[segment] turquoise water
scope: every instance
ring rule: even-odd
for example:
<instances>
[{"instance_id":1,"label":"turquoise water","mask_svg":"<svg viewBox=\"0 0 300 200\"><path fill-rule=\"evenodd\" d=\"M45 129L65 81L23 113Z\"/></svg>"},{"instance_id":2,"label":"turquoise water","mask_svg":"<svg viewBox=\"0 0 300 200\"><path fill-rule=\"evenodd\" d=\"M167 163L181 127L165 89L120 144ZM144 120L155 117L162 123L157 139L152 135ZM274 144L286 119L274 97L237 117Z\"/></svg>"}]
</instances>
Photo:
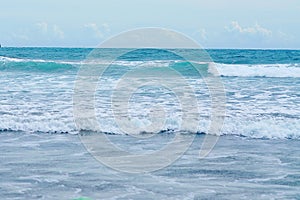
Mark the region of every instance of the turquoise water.
<instances>
[{"instance_id":1,"label":"turquoise water","mask_svg":"<svg viewBox=\"0 0 300 200\"><path fill-rule=\"evenodd\" d=\"M52 199L56 198L71 199L86 197L93 199L140 199L144 197L166 199L230 199L234 198L267 199L274 198L295 199L299 198L299 183L300 96L300 50L207 50L218 70L219 74L214 74L208 65L194 61L199 67L201 75L192 67L190 63L179 56L165 51L150 49L141 49L122 56L110 64L110 59L119 53L121 49L99 49L97 58L93 60L87 58L92 49L68 48L0 48L0 145L1 152L0 169L1 178L0 185L0 196L4 199ZM197 130L182 129L180 125L181 112L180 103L174 94L166 88L152 87L142 87L132 94L129 103L129 112L135 125L143 127L148 125L152 107L157 105L165 109L166 118L161 129L148 134L157 136L150 140L144 138L137 143L116 124L111 106L111 99L118 80L131 70L142 68L146 71L156 67L161 77L169 77L166 68L176 69L194 90L199 109L199 125ZM98 134L106 134L122 148L132 152L146 152L156 150L171 140L176 133L185 133L187 138L197 133L194 143L184 155L172 165L156 172L139 175L127 174L113 170L96 161L83 147L78 136L82 131ZM95 111L100 128L96 129L89 124L75 125L73 113L73 98L75 84L78 72L83 65L94 65L105 66L111 64L99 79L95 93ZM219 142L208 157L202 160L197 159L199 147L204 137L203 133L210 134L208 130L211 101L204 79L207 75L220 76L225 88L226 98L226 115ZM186 54L195 54L198 50L177 49ZM203 62L211 60L202 57Z\"/></svg>"},{"instance_id":2,"label":"turquoise water","mask_svg":"<svg viewBox=\"0 0 300 200\"><path fill-rule=\"evenodd\" d=\"M299 119L300 113L299 105L300 87L300 51L294 50L207 50L215 64L224 85L227 99L226 104L227 109L225 122L221 135L238 135L256 138L287 138L298 139L300 127ZM110 59L121 50L115 49L100 49L95 60L85 60L92 49L54 48L0 48L0 80L1 86L0 111L1 115L0 130L5 131L76 133L80 131L75 126L73 119L72 101L76 76L81 66L86 63L101 65L107 65ZM98 131L118 134L122 132L114 125L110 108L111 96L117 80L130 70L140 66L146 69L159 68L161 75L168 77L168 73L164 69L171 68L176 70L188 80L188 84L194 88L198 101L201 114L201 123L198 132L207 132L206 128L209 114L210 98L205 83L201 77L209 73L209 69L207 65L200 66L201 75L186 61L174 54L164 51L152 49L143 49L122 56L112 63L111 67L107 69L99 81L95 95L97 116L99 121L103 128ZM137 92L132 100L137 102L133 106L137 120L142 121L149 109L146 105L150 106L159 100L162 106L168 109L168 120L164 129L177 130L179 113L175 111L178 105L176 98L170 91L163 90L159 93L153 89L147 88ZM176 50L194 54L198 50ZM160 98L154 96L159 94Z\"/></svg>"}]
</instances>

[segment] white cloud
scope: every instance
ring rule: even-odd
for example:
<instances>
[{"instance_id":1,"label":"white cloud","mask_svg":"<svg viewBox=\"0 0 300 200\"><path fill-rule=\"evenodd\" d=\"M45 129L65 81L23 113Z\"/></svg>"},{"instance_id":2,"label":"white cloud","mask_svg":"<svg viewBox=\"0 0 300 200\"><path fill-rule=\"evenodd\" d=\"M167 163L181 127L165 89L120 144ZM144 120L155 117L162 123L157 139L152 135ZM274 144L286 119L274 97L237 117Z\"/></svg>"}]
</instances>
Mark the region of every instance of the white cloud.
<instances>
[{"instance_id":1,"label":"white cloud","mask_svg":"<svg viewBox=\"0 0 300 200\"><path fill-rule=\"evenodd\" d=\"M64 37L64 33L57 25L53 25L53 30L54 36L59 37L57 38L63 39Z\"/></svg>"},{"instance_id":2,"label":"white cloud","mask_svg":"<svg viewBox=\"0 0 300 200\"><path fill-rule=\"evenodd\" d=\"M45 22L40 22L36 24L36 25L40 31L44 32L42 33L47 33L48 31L48 24Z\"/></svg>"},{"instance_id":3,"label":"white cloud","mask_svg":"<svg viewBox=\"0 0 300 200\"><path fill-rule=\"evenodd\" d=\"M200 29L202 30L199 30L200 35L203 40L207 40L207 33L205 29Z\"/></svg>"},{"instance_id":4,"label":"white cloud","mask_svg":"<svg viewBox=\"0 0 300 200\"><path fill-rule=\"evenodd\" d=\"M89 23L89 24L84 25L84 27L92 29L94 32L96 37L99 38L103 38L103 34L101 30L98 28L97 24L93 23Z\"/></svg>"},{"instance_id":5,"label":"white cloud","mask_svg":"<svg viewBox=\"0 0 300 200\"><path fill-rule=\"evenodd\" d=\"M52 37L54 37L62 39L64 38L64 33L60 28L58 25L54 24L55 25L50 25L46 22L38 22L40 23L36 23L37 28L45 35Z\"/></svg>"},{"instance_id":6,"label":"white cloud","mask_svg":"<svg viewBox=\"0 0 300 200\"><path fill-rule=\"evenodd\" d=\"M272 31L268 29L261 26L257 23L253 26L249 27L243 27L236 21L232 21L229 27L226 26L225 28L230 32L237 32L243 34L256 34L261 35L267 37L272 36Z\"/></svg>"},{"instance_id":7,"label":"white cloud","mask_svg":"<svg viewBox=\"0 0 300 200\"><path fill-rule=\"evenodd\" d=\"M84 27L87 28L91 29L94 32L95 36L95 37L99 38L103 38L105 34L110 32L110 30L109 25L105 23L99 26L95 23L87 23L89 24L85 24Z\"/></svg>"}]
</instances>

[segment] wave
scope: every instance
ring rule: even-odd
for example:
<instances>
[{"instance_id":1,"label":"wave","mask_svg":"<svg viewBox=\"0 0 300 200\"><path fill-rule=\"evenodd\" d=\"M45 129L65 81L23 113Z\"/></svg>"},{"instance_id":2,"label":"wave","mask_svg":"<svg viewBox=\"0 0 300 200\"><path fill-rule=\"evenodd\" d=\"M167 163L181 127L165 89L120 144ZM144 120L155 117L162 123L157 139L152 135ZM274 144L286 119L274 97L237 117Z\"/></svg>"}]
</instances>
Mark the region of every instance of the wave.
<instances>
[{"instance_id":1,"label":"wave","mask_svg":"<svg viewBox=\"0 0 300 200\"><path fill-rule=\"evenodd\" d=\"M191 64L197 67L204 76L208 73L218 76L229 77L253 77L288 78L300 78L300 63L288 64L232 64L200 62L196 61L170 60L149 60L145 61L135 60L119 60L112 62L105 60L73 60L69 61L61 60L27 59L0 56L0 71L10 70L15 71L42 71L46 72L59 71L71 71L69 70L77 71L81 65L110 65L130 67L171 67L181 72L189 71L185 75L193 75L196 73ZM214 69L213 71L211 66L216 66L218 75Z\"/></svg>"},{"instance_id":2,"label":"wave","mask_svg":"<svg viewBox=\"0 0 300 200\"><path fill-rule=\"evenodd\" d=\"M34 59L15 58L12 57L0 56L0 62L8 63L9 62L17 62L15 63L22 62L30 62L34 63L32 62L39 63L49 63L66 64L80 64L80 62L69 61L53 60Z\"/></svg>"},{"instance_id":3,"label":"wave","mask_svg":"<svg viewBox=\"0 0 300 200\"><path fill-rule=\"evenodd\" d=\"M300 140L300 132L299 134L300 126L299 119L286 118L286 119L267 118L257 119L242 119L226 118L223 128L219 136L233 135L238 136L259 139L293 139ZM42 133L61 134L70 134L93 133L98 134L121 135L127 134L118 129L118 127L109 121L105 121L101 130L87 128L88 126L82 129L76 128L72 118L66 118L60 117L60 119L51 119L43 118L38 120L34 117L27 118L22 120L18 118L10 119L7 117L0 122L0 132L18 132L37 133L44 134ZM201 125L197 131L193 130L182 130L173 125L179 122L175 121L167 125L162 129L156 132L152 132L142 131L136 134L174 134L178 133L183 134L195 134L199 135L206 134L210 134L207 128L209 123L208 121L200 122Z\"/></svg>"},{"instance_id":4,"label":"wave","mask_svg":"<svg viewBox=\"0 0 300 200\"><path fill-rule=\"evenodd\" d=\"M68 61L62 60L52 60L34 59L30 59L16 58L10 57L0 56L0 63L11 63L9 62L16 63L51 63L62 64L77 65L92 64L90 65L100 64L107 65L111 64L125 66L137 66L141 65L146 66L154 66L152 67L161 66L169 66L170 63L177 62L176 60L160 60L140 61L133 61L119 60L112 62L108 60L102 60L96 59L90 60L92 59L82 60L72 60Z\"/></svg>"},{"instance_id":5,"label":"wave","mask_svg":"<svg viewBox=\"0 0 300 200\"><path fill-rule=\"evenodd\" d=\"M73 62L63 61L47 60L37 59L25 59L6 57L0 56L0 71L19 71L26 72L24 71L31 72L63 72L67 71L74 70L74 64Z\"/></svg>"},{"instance_id":6,"label":"wave","mask_svg":"<svg viewBox=\"0 0 300 200\"><path fill-rule=\"evenodd\" d=\"M216 63L216 66L220 75L222 76L229 77L266 77L281 78L285 78L289 77L294 78L300 78L300 64L258 64L254 65L246 64L226 64Z\"/></svg>"}]
</instances>

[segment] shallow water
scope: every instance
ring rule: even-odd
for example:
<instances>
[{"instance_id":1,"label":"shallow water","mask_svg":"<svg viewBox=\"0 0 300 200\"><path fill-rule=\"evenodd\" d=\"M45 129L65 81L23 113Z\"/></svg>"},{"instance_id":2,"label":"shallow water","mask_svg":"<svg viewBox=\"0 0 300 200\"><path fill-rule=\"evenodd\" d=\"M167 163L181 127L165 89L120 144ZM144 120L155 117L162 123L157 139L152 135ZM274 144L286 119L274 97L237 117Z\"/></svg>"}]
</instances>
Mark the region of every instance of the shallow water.
<instances>
[{"instance_id":1,"label":"shallow water","mask_svg":"<svg viewBox=\"0 0 300 200\"><path fill-rule=\"evenodd\" d=\"M119 172L105 166L88 153L80 141L79 136L66 134L31 134L19 132L8 132L0 134L0 167L1 180L0 185L0 196L4 199L75 199L81 197L88 197L92 199L203 199L293 199L300 198L299 188L300 184L299 168L300 164L299 149L300 151L299 141L291 140L265 140L231 136L222 136L208 157L202 159L198 159L199 149L205 135L197 135L193 144L187 152L172 165L160 170L150 173L134 174ZM155 148L171 138L170 134L160 134L155 143L151 142L150 144L145 141L143 145L136 145L128 135L107 135L110 139L123 144L123 148L132 148L132 144L139 148Z\"/></svg>"}]
</instances>

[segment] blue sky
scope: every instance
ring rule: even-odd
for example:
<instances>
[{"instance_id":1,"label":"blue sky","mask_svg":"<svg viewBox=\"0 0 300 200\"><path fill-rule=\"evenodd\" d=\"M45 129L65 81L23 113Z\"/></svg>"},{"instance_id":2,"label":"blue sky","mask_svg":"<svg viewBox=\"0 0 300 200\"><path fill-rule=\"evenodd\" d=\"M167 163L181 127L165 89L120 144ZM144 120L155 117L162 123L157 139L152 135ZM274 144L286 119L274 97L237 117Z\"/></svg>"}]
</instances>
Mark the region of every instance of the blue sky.
<instances>
[{"instance_id":1,"label":"blue sky","mask_svg":"<svg viewBox=\"0 0 300 200\"><path fill-rule=\"evenodd\" d=\"M266 1L258 0L184 0L109 0L105 1L101 0L42 0L1 0L0 25L0 43L4 46L44 46L77 47L93 47L108 38L123 31L141 27L158 27L169 28L183 33L192 38L205 48L300 48L300 0L270 0Z\"/></svg>"}]
</instances>

